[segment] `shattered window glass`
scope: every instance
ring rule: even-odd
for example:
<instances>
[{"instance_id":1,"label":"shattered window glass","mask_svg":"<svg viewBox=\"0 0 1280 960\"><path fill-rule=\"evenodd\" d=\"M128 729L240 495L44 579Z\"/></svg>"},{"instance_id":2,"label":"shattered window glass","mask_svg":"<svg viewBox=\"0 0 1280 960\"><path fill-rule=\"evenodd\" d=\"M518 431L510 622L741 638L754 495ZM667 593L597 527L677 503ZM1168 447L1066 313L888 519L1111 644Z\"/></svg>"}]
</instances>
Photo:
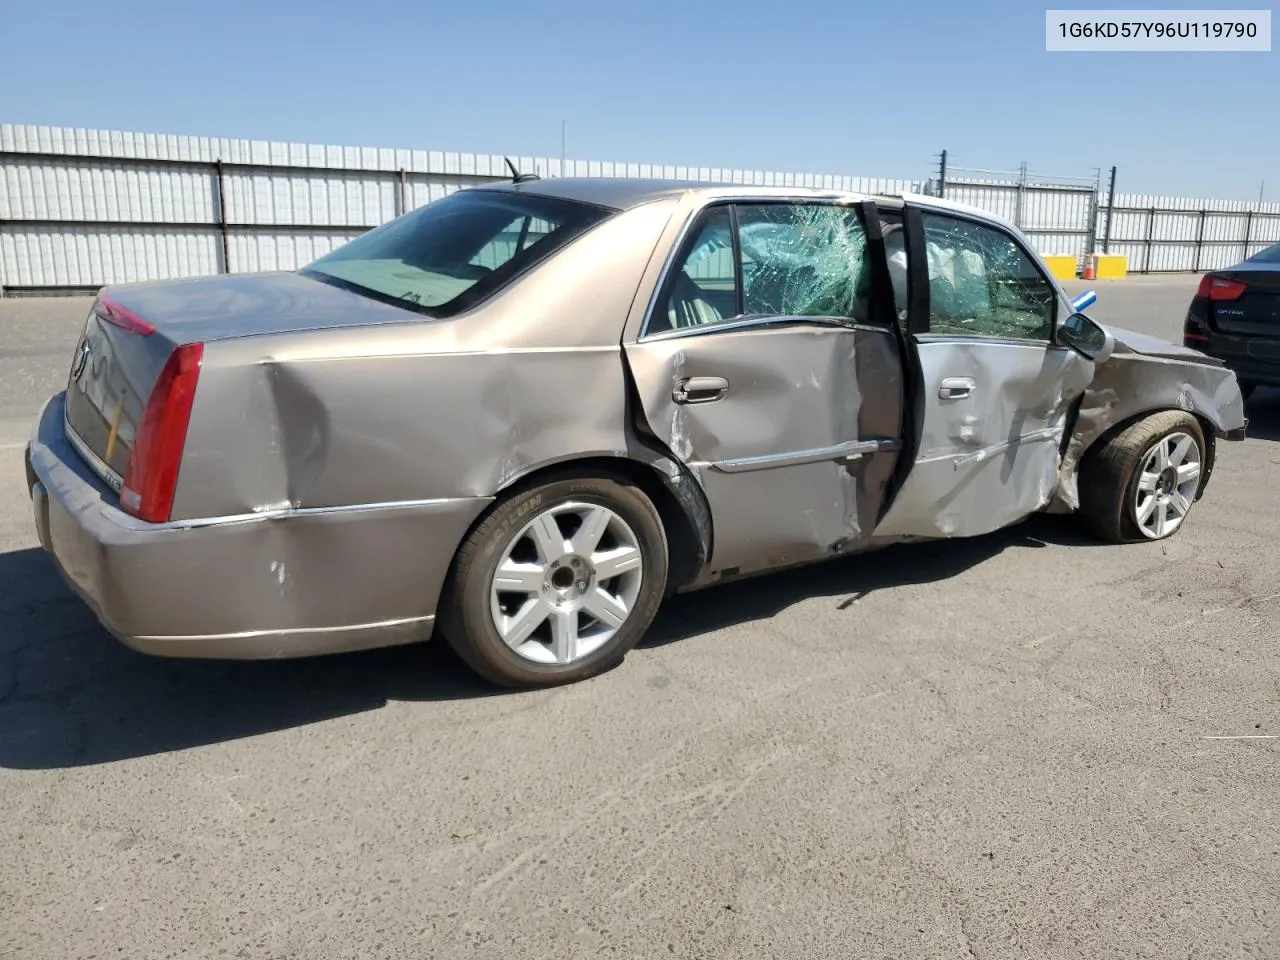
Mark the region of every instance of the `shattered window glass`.
<instances>
[{"instance_id":1,"label":"shattered window glass","mask_svg":"<svg viewBox=\"0 0 1280 960\"><path fill-rule=\"evenodd\" d=\"M1004 232L972 222L933 214L923 215L930 290L930 331L934 333L1039 340L1050 339L1056 299L1055 289L1016 242Z\"/></svg>"},{"instance_id":2,"label":"shattered window glass","mask_svg":"<svg viewBox=\"0 0 1280 960\"><path fill-rule=\"evenodd\" d=\"M852 209L827 205L760 204L739 206L739 235L743 284L743 311L748 316L805 316L867 319L866 301L869 291L869 271L865 269L866 238L856 214Z\"/></svg>"},{"instance_id":3,"label":"shattered window glass","mask_svg":"<svg viewBox=\"0 0 1280 960\"><path fill-rule=\"evenodd\" d=\"M737 205L741 287L735 272L732 223L729 207L715 207L704 213L679 270L673 278L665 309L656 314L652 331L657 332L663 316L671 330L713 324L746 316L820 317L851 318L865 321L870 317L871 273L867 262L865 234L855 210L838 206L770 203Z\"/></svg>"}]
</instances>

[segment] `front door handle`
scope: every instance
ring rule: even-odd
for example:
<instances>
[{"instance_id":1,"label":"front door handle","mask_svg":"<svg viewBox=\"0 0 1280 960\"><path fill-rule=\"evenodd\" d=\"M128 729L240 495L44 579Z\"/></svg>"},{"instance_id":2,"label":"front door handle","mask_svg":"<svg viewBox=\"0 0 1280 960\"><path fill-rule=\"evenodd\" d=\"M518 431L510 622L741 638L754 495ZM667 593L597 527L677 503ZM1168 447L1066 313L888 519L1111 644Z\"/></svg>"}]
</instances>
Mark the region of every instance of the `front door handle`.
<instances>
[{"instance_id":1,"label":"front door handle","mask_svg":"<svg viewBox=\"0 0 1280 960\"><path fill-rule=\"evenodd\" d=\"M675 384L672 391L672 398L676 403L687 404L712 402L720 399L727 394L729 385L726 379L718 377L694 377L679 379Z\"/></svg>"},{"instance_id":2,"label":"front door handle","mask_svg":"<svg viewBox=\"0 0 1280 960\"><path fill-rule=\"evenodd\" d=\"M947 378L942 380L938 394L941 399L960 399L969 397L977 385L972 378Z\"/></svg>"}]
</instances>

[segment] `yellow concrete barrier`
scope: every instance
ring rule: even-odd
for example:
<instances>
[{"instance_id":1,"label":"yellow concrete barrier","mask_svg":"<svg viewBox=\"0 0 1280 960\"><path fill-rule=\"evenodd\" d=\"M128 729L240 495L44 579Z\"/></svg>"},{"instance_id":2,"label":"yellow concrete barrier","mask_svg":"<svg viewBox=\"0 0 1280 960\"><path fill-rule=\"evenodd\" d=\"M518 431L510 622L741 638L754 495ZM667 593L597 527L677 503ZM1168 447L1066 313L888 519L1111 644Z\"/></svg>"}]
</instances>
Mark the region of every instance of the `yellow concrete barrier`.
<instances>
[{"instance_id":1,"label":"yellow concrete barrier","mask_svg":"<svg viewBox=\"0 0 1280 960\"><path fill-rule=\"evenodd\" d=\"M1074 279L1076 275L1077 258L1072 255L1046 255L1042 258L1054 277L1060 279Z\"/></svg>"},{"instance_id":2,"label":"yellow concrete barrier","mask_svg":"<svg viewBox=\"0 0 1280 960\"><path fill-rule=\"evenodd\" d=\"M1095 270L1096 279L1106 279L1121 278L1127 276L1127 259L1125 255L1115 254L1094 254Z\"/></svg>"}]
</instances>

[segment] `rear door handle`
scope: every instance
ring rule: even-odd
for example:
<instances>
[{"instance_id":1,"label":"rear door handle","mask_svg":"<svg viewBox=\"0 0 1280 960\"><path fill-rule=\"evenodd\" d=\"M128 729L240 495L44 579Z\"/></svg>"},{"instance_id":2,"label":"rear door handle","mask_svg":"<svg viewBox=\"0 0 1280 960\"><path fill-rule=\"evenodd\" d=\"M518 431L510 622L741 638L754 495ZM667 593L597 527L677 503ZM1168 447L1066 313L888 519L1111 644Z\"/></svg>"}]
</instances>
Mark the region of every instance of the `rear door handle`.
<instances>
[{"instance_id":1,"label":"rear door handle","mask_svg":"<svg viewBox=\"0 0 1280 960\"><path fill-rule=\"evenodd\" d=\"M938 395L942 399L960 399L969 397L977 385L972 378L946 378L941 381Z\"/></svg>"},{"instance_id":2,"label":"rear door handle","mask_svg":"<svg viewBox=\"0 0 1280 960\"><path fill-rule=\"evenodd\" d=\"M672 398L676 403L687 404L712 402L720 399L727 394L729 385L726 379L718 377L693 377L679 379L672 389Z\"/></svg>"}]
</instances>

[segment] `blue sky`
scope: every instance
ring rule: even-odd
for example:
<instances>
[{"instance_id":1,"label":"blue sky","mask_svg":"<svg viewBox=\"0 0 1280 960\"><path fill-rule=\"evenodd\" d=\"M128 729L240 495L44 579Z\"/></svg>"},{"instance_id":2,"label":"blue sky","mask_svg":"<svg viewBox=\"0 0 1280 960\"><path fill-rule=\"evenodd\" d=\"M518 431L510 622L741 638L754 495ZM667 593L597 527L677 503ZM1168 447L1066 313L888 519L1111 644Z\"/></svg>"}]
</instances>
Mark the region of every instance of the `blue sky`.
<instances>
[{"instance_id":1,"label":"blue sky","mask_svg":"<svg viewBox=\"0 0 1280 960\"><path fill-rule=\"evenodd\" d=\"M1015 169L1024 159L1035 172L1080 176L1117 164L1120 190L1253 199L1266 179L1268 199L1280 198L1280 53L1046 53L1043 3L932 0L865 3L860 0L580 2L325 0L169 0L0 0L0 121L313 142L559 156L562 119L568 123L570 157L923 178L943 147L956 165Z\"/></svg>"}]
</instances>

